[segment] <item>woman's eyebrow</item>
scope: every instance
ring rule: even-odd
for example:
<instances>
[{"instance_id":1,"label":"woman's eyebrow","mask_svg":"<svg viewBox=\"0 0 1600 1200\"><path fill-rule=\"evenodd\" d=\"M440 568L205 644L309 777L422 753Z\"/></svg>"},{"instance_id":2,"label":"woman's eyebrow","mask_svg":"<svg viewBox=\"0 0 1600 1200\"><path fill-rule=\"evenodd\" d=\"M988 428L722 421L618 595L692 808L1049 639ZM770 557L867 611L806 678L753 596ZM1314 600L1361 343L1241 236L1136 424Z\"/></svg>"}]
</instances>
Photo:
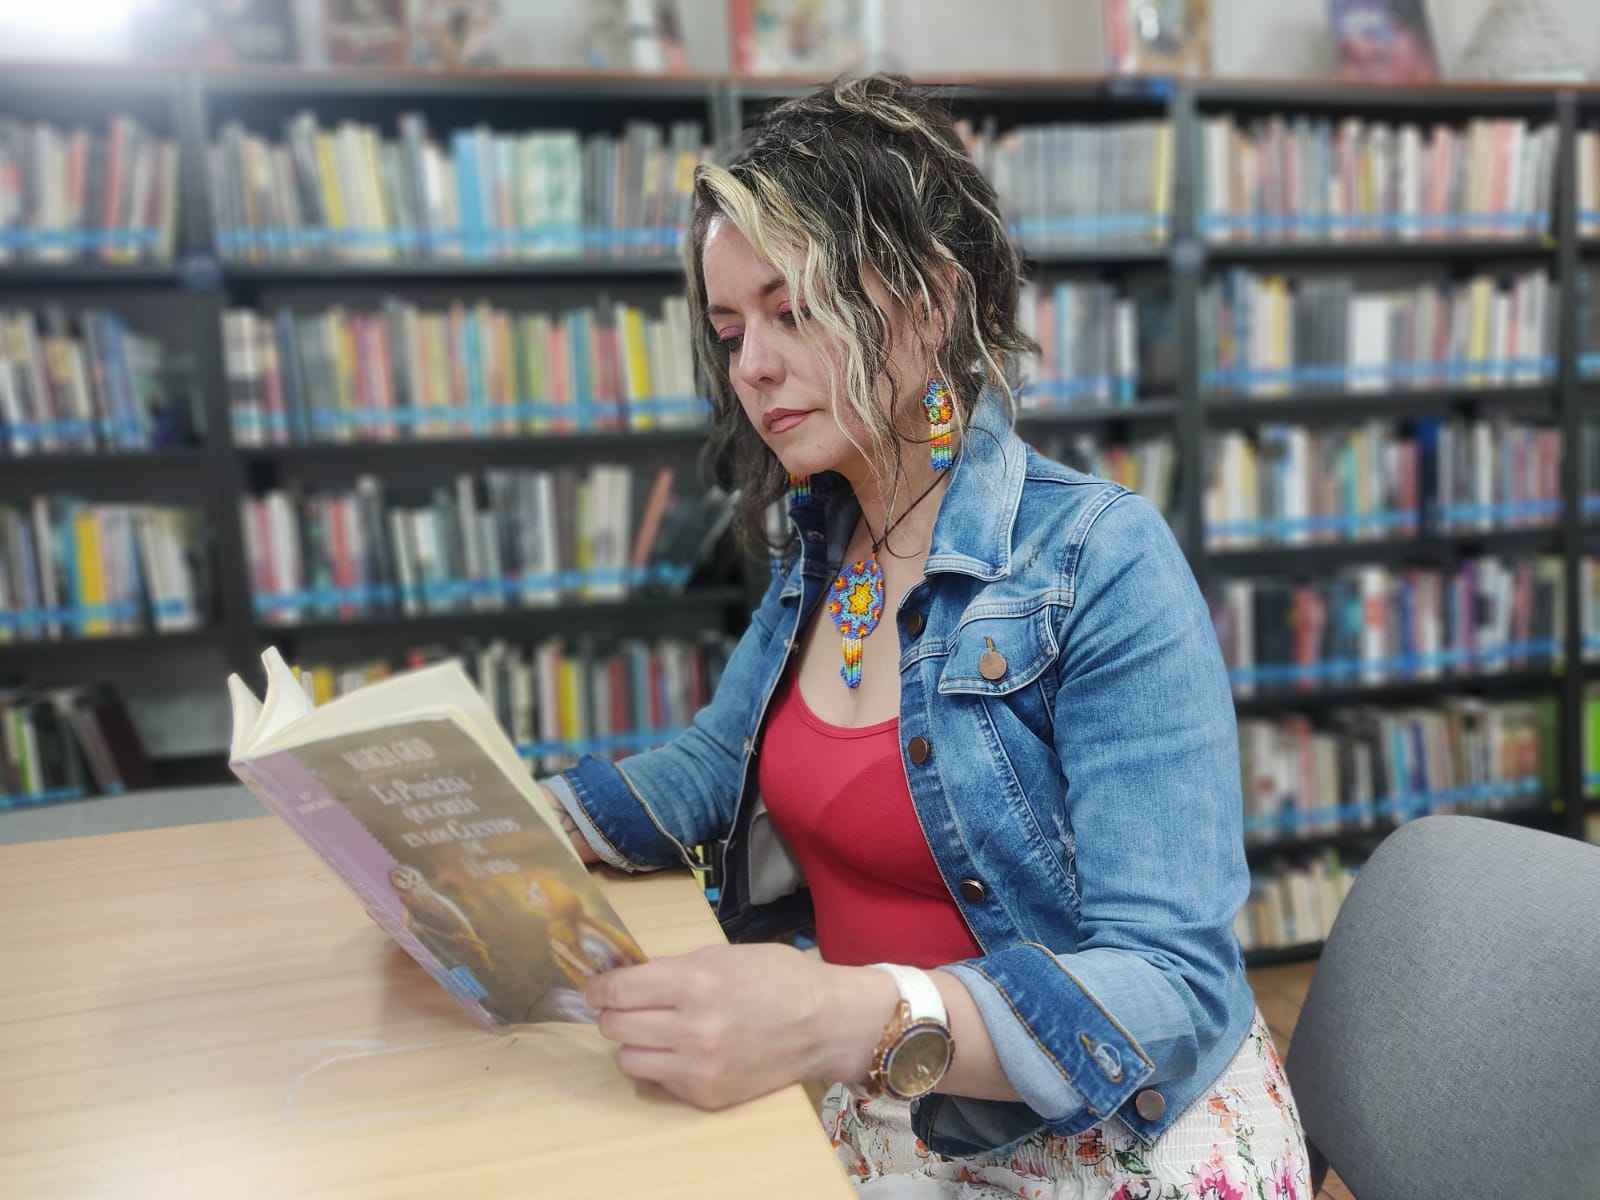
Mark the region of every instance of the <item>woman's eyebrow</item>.
<instances>
[{"instance_id":1,"label":"woman's eyebrow","mask_svg":"<svg viewBox=\"0 0 1600 1200\"><path fill-rule=\"evenodd\" d=\"M786 286L786 281L781 277L774 276L758 289L758 298L765 299L775 292ZM720 315L736 315L738 310L724 305L708 305L704 310L705 316Z\"/></svg>"}]
</instances>

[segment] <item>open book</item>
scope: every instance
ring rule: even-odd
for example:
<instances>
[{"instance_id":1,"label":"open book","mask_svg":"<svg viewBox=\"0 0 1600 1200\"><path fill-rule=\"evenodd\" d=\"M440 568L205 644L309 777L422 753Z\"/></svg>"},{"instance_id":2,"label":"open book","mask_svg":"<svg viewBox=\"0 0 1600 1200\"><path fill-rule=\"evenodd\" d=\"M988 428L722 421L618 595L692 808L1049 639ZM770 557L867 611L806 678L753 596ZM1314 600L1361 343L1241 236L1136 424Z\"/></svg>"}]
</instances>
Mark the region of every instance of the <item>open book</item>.
<instances>
[{"instance_id":1,"label":"open book","mask_svg":"<svg viewBox=\"0 0 1600 1200\"><path fill-rule=\"evenodd\" d=\"M275 648L263 654L269 686L263 703L234 674L229 680L233 717L230 764L234 772L269 809L288 823L357 894L370 915L484 1026L594 1018L579 993L585 977L612 967L645 960L545 805L516 750L459 664L448 662L390 677L315 708Z\"/></svg>"}]
</instances>

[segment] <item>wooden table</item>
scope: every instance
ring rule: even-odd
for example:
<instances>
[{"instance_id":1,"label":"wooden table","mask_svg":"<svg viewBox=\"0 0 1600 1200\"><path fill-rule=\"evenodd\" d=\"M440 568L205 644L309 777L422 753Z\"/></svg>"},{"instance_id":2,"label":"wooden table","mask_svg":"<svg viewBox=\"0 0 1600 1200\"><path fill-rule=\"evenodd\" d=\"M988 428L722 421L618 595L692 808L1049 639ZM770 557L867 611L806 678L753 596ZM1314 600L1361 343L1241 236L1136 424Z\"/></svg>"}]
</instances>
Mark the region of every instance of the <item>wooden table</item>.
<instances>
[{"instance_id":1,"label":"wooden table","mask_svg":"<svg viewBox=\"0 0 1600 1200\"><path fill-rule=\"evenodd\" d=\"M48 1197L448 1197L853 1197L802 1088L792 1087L724 1113L703 1113L619 1074L612 1047L588 1026L533 1026L503 1037L477 1031L436 984L377 928L335 877L276 820L244 820L0 848L0 1197L32 1200ZM720 930L687 874L604 880L611 901L649 954L672 954L721 939Z\"/></svg>"}]
</instances>

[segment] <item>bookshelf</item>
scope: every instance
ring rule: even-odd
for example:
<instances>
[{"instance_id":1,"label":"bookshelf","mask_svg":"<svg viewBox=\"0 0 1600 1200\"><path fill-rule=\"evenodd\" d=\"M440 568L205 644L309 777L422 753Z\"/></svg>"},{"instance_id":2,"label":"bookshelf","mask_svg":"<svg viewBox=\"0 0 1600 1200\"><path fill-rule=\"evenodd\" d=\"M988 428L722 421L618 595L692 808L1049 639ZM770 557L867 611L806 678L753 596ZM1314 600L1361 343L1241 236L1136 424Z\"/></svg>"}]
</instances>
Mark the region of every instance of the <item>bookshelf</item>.
<instances>
[{"instance_id":1,"label":"bookshelf","mask_svg":"<svg viewBox=\"0 0 1600 1200\"><path fill-rule=\"evenodd\" d=\"M1447 381L1389 391L1291 385L1265 397L1215 394L1205 387L1201 313L1209 286L1229 273L1448 285L1544 270L1564 299L1579 295L1579 272L1600 267L1600 235L1581 236L1576 183L1581 131L1600 131L1600 94L1553 87L1374 88L1146 79L969 80L934 80L990 156L1001 134L1050 128L1068 132L1028 135L1028 147L1051 146L1049 138L1167 137L1171 154L1158 202L1124 203L1151 191L1149 178L1126 182L1110 202L1064 191L1066 213L1029 206L1013 164L1008 185L1033 286L1053 298L1058 286L1103 287L1136 304L1140 338L1152 313L1167 324L1164 361L1154 367L1141 346L1139 376L1105 405L1061 404L1071 381L1040 379L1039 400L1023 398L1021 432L1037 444L1169 441L1176 465L1169 517L1207 592L1238 576L1315 580L1358 566L1447 568L1481 555L1557 557L1564 565L1562 667L1545 663L1239 696L1240 717L1429 705L1453 696L1553 701L1556 718L1555 794L1521 799L1516 818L1583 836L1587 714L1579 562L1600 547L1600 524L1584 518L1578 454L1560 456L1560 516L1542 527L1434 532L1372 540L1210 549L1206 534L1204 466L1212 437L1232 430L1255 438L1270 424L1329 430L1364 422L1509 420L1558 427L1564 447L1576 447L1600 385L1582 378L1579 314L1572 303L1555 308L1548 379L1470 387ZM256 656L269 637L310 660L399 653L412 645L534 639L591 630L671 636L738 629L754 586L743 567L708 571L683 595L402 616L392 613L267 627L254 609L246 552L234 529L242 501L279 485L329 492L371 473L387 487L434 486L460 474L614 462L642 472L670 463L687 472L702 439L697 429L630 429L345 443L240 444L235 440L223 315L228 309L373 311L393 297L429 311L479 299L509 312L561 312L607 300L647 307L680 290L676 256L646 238L647 254L545 256L540 238L490 237L486 246L530 246L527 257L421 255L422 235L398 233L389 258L326 260L268 232L239 237L222 230L209 151L230 128L271 141L304 109L332 132L339 122L366 123L393 137L401 113L419 113L444 147L455 129L479 127L496 136L557 129L621 138L632 121L699 123L709 146L728 146L749 116L808 84L709 77L662 80L589 74L345 74L262 70L222 73L17 67L0 80L0 116L99 126L124 112L180 147L176 241L171 261L0 262L0 307L100 306L139 317L173 340L194 383L194 443L151 451L0 458L0 504L63 490L95 500L194 505L210 517L201 551L209 577L205 626L184 633L0 646L0 673L30 682L121 659L136 669L194 658L197 679L255 670ZM1209 235L1203 148L1209 122L1228 116L1240 126L1281 115L1315 122L1464 127L1475 119L1509 118L1552 130L1548 222L1479 239L1448 230L1419 239L1219 241ZM1251 861L1368 849L1382 830L1285 839L1249 849ZM205 754L174 754L172 779L204 772Z\"/></svg>"}]
</instances>

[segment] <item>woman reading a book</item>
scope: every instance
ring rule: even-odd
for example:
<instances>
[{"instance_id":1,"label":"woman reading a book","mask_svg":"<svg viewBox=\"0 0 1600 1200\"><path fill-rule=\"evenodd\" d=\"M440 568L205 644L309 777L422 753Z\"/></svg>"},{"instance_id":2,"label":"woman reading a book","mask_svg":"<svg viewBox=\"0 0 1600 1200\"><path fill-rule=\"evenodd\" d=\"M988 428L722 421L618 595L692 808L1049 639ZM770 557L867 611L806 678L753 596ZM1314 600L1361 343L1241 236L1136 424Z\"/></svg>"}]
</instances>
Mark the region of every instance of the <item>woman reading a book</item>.
<instances>
[{"instance_id":1,"label":"woman reading a book","mask_svg":"<svg viewBox=\"0 0 1600 1200\"><path fill-rule=\"evenodd\" d=\"M840 83L772 110L731 166L700 168L688 268L697 357L715 392L715 452L740 491L742 529L760 540L764 510L787 494L790 529L773 581L708 705L668 746L615 763L593 758L543 783L582 856L634 871L694 863L693 846L723 844L720 918L736 943L597 975L584 991L625 1071L706 1108L726 1106L800 1080L836 1081L822 1104L826 1126L864 1193L1158 1197L1309 1196L1305 1149L1292 1099L1248 985L1231 923L1247 892L1235 723L1225 672L1203 599L1164 519L1136 494L1038 457L1010 427L1012 364L1031 345L1017 323L1019 265L994 197L939 107L894 78ZM821 958L794 950L785 937L814 926Z\"/></svg>"}]
</instances>

